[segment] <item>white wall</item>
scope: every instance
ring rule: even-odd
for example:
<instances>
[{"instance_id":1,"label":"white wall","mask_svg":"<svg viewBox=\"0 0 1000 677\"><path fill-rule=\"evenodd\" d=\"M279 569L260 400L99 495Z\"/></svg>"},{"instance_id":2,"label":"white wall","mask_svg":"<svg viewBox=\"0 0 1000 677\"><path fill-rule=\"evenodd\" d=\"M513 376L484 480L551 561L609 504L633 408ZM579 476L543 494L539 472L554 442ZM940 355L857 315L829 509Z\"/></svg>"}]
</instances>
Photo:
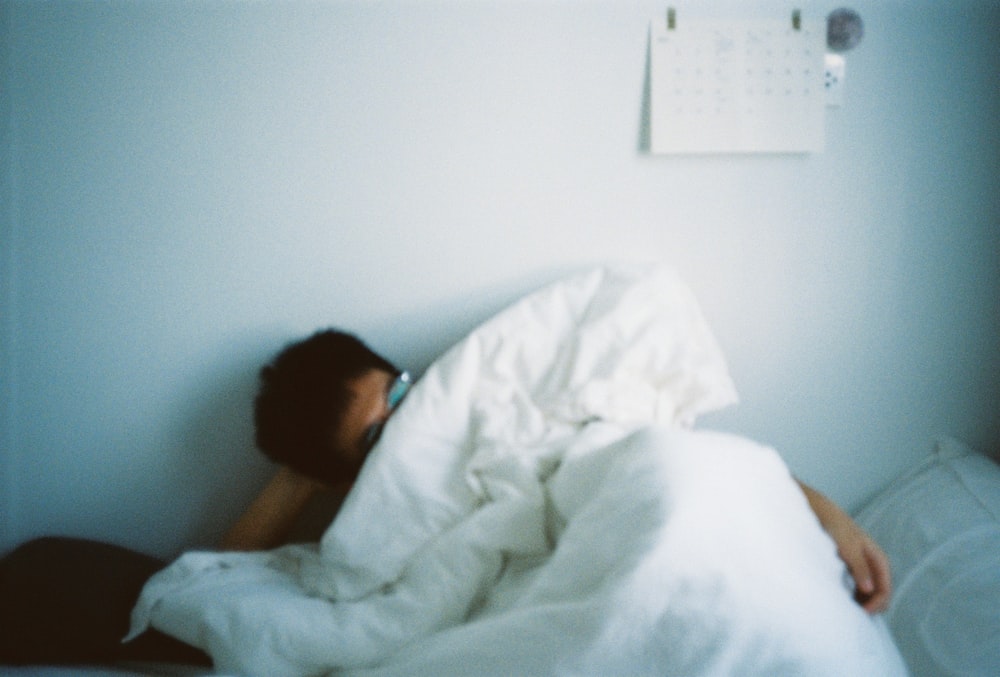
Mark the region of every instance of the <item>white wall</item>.
<instances>
[{"instance_id":1,"label":"white wall","mask_svg":"<svg viewBox=\"0 0 1000 677\"><path fill-rule=\"evenodd\" d=\"M935 434L952 434L981 447L1000 447L996 404L1000 399L1000 230L996 2L855 2L868 28L864 44L848 55L847 105L828 114L826 153L806 156L652 157L643 152L648 19L666 8L657 2L294 2L288 3L4 2L2 168L0 207L3 432L0 438L0 549L48 531L107 538L163 555L215 539L270 471L253 451L249 411L258 365L283 343L329 323L356 330L392 359L419 369L471 327L515 297L568 271L606 260L662 259L677 266L693 287L730 358L743 403L704 422L776 444L797 473L851 508L928 450ZM836 5L804 1L806 16L823 16ZM781 2L758 2L760 11L788 12Z\"/></svg>"}]
</instances>

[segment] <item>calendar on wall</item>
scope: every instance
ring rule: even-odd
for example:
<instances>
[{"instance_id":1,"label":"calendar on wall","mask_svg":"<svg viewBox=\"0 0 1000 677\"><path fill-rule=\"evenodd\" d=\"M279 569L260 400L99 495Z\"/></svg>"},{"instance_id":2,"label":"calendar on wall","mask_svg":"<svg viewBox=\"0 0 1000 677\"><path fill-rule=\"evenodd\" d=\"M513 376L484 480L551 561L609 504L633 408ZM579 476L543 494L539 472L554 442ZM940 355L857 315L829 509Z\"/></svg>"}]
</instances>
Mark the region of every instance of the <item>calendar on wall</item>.
<instances>
[{"instance_id":1,"label":"calendar on wall","mask_svg":"<svg viewBox=\"0 0 1000 677\"><path fill-rule=\"evenodd\" d=\"M797 11L775 20L727 20L687 18L670 10L666 16L652 20L650 38L650 151L657 154L744 153L798 153L823 151L824 144L825 89L824 84L825 22L805 20Z\"/></svg>"}]
</instances>

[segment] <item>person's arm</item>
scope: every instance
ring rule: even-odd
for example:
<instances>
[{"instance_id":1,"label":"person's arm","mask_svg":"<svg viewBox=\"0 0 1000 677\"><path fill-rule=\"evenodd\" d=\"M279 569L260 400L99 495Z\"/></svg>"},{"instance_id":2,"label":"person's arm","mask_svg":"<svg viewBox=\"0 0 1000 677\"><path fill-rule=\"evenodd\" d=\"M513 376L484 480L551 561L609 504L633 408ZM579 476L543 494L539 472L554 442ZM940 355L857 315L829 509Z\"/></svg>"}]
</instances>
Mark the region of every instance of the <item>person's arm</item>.
<instances>
[{"instance_id":1,"label":"person's arm","mask_svg":"<svg viewBox=\"0 0 1000 677\"><path fill-rule=\"evenodd\" d=\"M250 505L220 542L219 547L224 550L260 550L273 548L283 543L309 499L324 486L318 482L283 466Z\"/></svg>"},{"instance_id":2,"label":"person's arm","mask_svg":"<svg viewBox=\"0 0 1000 677\"><path fill-rule=\"evenodd\" d=\"M837 545L838 553L855 582L857 600L868 613L877 613L887 608L892 589L890 567L887 556L869 535L844 511L826 496L797 480L811 507L821 524Z\"/></svg>"}]
</instances>

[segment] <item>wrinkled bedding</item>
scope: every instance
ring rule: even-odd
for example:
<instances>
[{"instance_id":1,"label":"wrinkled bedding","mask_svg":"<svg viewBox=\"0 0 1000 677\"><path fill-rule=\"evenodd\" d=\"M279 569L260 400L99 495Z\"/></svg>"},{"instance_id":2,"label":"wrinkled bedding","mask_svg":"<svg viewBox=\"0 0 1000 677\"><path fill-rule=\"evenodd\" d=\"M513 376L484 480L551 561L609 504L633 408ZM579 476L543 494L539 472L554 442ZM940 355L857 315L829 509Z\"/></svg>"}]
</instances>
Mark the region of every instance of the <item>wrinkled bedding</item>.
<instances>
[{"instance_id":1,"label":"wrinkled bedding","mask_svg":"<svg viewBox=\"0 0 1000 677\"><path fill-rule=\"evenodd\" d=\"M133 614L133 635L151 625L209 652L221 672L258 675L533 675L906 674L881 623L868 617L849 597L842 564L775 451L733 435L690 430L698 415L734 402L736 395L721 353L689 291L670 270L656 267L642 270L597 269L559 282L525 298L473 332L430 367L389 423L337 518L317 546L290 546L266 553L190 552L147 583Z\"/></svg>"}]
</instances>

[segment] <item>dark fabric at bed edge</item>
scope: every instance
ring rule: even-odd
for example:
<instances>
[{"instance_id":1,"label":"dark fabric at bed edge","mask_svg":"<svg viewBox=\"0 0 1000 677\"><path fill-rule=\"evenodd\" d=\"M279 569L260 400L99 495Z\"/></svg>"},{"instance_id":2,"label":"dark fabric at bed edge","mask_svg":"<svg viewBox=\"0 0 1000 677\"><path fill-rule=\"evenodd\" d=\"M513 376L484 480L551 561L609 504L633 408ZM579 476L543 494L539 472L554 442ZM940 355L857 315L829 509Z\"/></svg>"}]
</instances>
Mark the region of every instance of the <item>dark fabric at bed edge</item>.
<instances>
[{"instance_id":1,"label":"dark fabric at bed edge","mask_svg":"<svg viewBox=\"0 0 1000 677\"><path fill-rule=\"evenodd\" d=\"M48 537L25 543L0 561L0 664L109 664L125 661L171 662L193 665L212 665L209 657L199 650L153 629L133 641L124 644L120 641L128 630L130 613L144 582L166 564L158 559L114 545L72 538Z\"/></svg>"}]
</instances>

